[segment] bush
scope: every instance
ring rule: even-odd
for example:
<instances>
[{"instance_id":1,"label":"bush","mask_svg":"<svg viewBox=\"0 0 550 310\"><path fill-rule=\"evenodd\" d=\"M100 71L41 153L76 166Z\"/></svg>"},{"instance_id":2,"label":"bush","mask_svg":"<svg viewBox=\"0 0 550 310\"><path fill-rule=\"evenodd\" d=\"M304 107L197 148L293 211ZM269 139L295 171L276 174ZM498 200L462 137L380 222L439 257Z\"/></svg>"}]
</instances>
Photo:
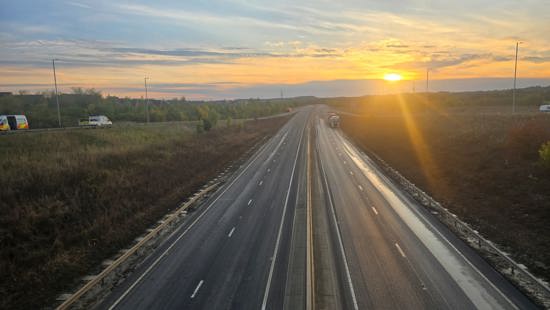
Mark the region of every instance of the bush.
<instances>
[{"instance_id":1,"label":"bush","mask_svg":"<svg viewBox=\"0 0 550 310\"><path fill-rule=\"evenodd\" d=\"M203 119L202 121L203 125L203 129L206 131L209 131L213 126L212 122L208 119Z\"/></svg>"},{"instance_id":2,"label":"bush","mask_svg":"<svg viewBox=\"0 0 550 310\"><path fill-rule=\"evenodd\" d=\"M547 143L542 144L539 150L539 155L541 164L542 164L545 168L550 169L550 141L546 142Z\"/></svg>"},{"instance_id":3,"label":"bush","mask_svg":"<svg viewBox=\"0 0 550 310\"><path fill-rule=\"evenodd\" d=\"M202 120L201 122L196 125L196 130L198 134L200 134L204 132L204 128Z\"/></svg>"}]
</instances>

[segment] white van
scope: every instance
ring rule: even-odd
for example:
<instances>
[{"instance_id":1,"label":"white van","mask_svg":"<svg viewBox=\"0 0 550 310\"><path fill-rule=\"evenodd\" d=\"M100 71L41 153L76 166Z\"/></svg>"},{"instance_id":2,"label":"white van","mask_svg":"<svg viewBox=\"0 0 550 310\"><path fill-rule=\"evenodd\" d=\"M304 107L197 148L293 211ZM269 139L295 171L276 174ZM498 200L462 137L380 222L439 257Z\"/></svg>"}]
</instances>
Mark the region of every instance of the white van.
<instances>
[{"instance_id":1,"label":"white van","mask_svg":"<svg viewBox=\"0 0 550 310\"><path fill-rule=\"evenodd\" d=\"M110 126L112 125L112 121L107 117L103 115L93 115L86 118L80 119L79 122L79 126L100 127Z\"/></svg>"},{"instance_id":2,"label":"white van","mask_svg":"<svg viewBox=\"0 0 550 310\"><path fill-rule=\"evenodd\" d=\"M25 115L0 115L0 131L19 130L24 130L29 129L29 126L28 121Z\"/></svg>"},{"instance_id":3,"label":"white van","mask_svg":"<svg viewBox=\"0 0 550 310\"><path fill-rule=\"evenodd\" d=\"M545 105L541 105L539 109L540 112L543 112L550 113L550 104L543 104Z\"/></svg>"}]
</instances>

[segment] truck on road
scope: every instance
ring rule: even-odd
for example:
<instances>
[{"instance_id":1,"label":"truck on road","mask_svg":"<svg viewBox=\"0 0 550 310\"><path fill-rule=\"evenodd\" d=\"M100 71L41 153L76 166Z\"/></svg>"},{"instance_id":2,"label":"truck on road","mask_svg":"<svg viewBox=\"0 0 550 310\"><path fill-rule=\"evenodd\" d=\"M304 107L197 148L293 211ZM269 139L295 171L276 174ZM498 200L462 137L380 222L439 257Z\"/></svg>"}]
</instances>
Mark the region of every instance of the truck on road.
<instances>
[{"instance_id":1,"label":"truck on road","mask_svg":"<svg viewBox=\"0 0 550 310\"><path fill-rule=\"evenodd\" d=\"M338 128L340 124L340 116L335 113L330 113L328 117L328 122L330 127L333 128Z\"/></svg>"}]
</instances>

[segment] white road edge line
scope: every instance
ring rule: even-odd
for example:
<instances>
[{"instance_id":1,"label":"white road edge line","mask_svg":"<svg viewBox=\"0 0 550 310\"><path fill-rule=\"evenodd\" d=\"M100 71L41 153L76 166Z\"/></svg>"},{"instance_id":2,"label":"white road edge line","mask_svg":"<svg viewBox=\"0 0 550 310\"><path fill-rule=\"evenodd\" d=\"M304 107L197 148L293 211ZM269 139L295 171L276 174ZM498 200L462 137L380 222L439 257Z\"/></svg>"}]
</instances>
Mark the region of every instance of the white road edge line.
<instances>
[{"instance_id":1,"label":"white road edge line","mask_svg":"<svg viewBox=\"0 0 550 310\"><path fill-rule=\"evenodd\" d=\"M402 249L401 248L398 243L395 243L395 245L400 254L403 258L406 258L406 256Z\"/></svg>"},{"instance_id":2,"label":"white road edge line","mask_svg":"<svg viewBox=\"0 0 550 310\"><path fill-rule=\"evenodd\" d=\"M276 242L274 252L272 256L271 264L266 287L264 294L261 310L265 310L266 309L273 273L276 260L279 248L280 241L285 217L288 203L290 195L291 187L294 179L296 164L299 156L299 152L301 148L303 135L304 136L305 126L301 134L297 149L290 180L284 205L283 210L281 222L279 228Z\"/></svg>"},{"instance_id":3,"label":"white road edge line","mask_svg":"<svg viewBox=\"0 0 550 310\"><path fill-rule=\"evenodd\" d=\"M115 309L118 304L130 293L133 289L167 254L184 235L206 214L210 209L225 193L248 169L262 154L266 150L269 143L268 141L258 152L255 157L250 162L220 194L216 198L206 209L205 211L198 216L168 248L146 269L140 276L108 309L110 310ZM288 134L288 129L285 135Z\"/></svg>"},{"instance_id":4,"label":"white road edge line","mask_svg":"<svg viewBox=\"0 0 550 310\"><path fill-rule=\"evenodd\" d=\"M196 287L193 293L190 297L192 299L194 298L203 284L204 282L204 280L201 280Z\"/></svg>"},{"instance_id":5,"label":"white road edge line","mask_svg":"<svg viewBox=\"0 0 550 310\"><path fill-rule=\"evenodd\" d=\"M483 279L505 300L509 303L509 305L515 309L520 309L491 281L459 250L452 244L450 240L433 225L427 218L414 208L408 208L406 209L416 215L419 220L426 225L430 227L430 231L445 241L443 242L451 248ZM343 137L340 137L348 155L354 160L352 151L357 153L356 158L362 161L363 165L367 165L363 157L357 152L353 146L349 145ZM387 181L387 177L378 170L371 171L369 168L367 171L373 174L378 178L386 183L384 185L393 190L392 183ZM395 193L394 194L396 198L406 205L405 200L397 196L399 194ZM366 169L359 166L356 161L356 164L361 170ZM368 178L368 177L363 170L363 174ZM468 295L462 287L460 288ZM446 269L446 268L442 263L442 267ZM362 153L363 155L368 157L366 154ZM383 194L379 189L378 191L383 195ZM441 263L440 260L436 258ZM386 196L386 200L388 200Z\"/></svg>"},{"instance_id":6,"label":"white road edge line","mask_svg":"<svg viewBox=\"0 0 550 310\"><path fill-rule=\"evenodd\" d=\"M375 207L371 207L374 213L377 215L379 214L376 208Z\"/></svg>"},{"instance_id":7,"label":"white road edge line","mask_svg":"<svg viewBox=\"0 0 550 310\"><path fill-rule=\"evenodd\" d=\"M331 207L331 212L336 229L338 238L339 248L343 258L347 281L349 286L353 302L354 308L355 310L359 310L352 281L348 264L347 259L344 248L339 226L336 217L332 200L329 193L329 198L328 200ZM320 156L319 157L321 164L321 168L324 181L327 190L330 190L326 176L323 166L323 162Z\"/></svg>"},{"instance_id":8,"label":"white road edge line","mask_svg":"<svg viewBox=\"0 0 550 310\"><path fill-rule=\"evenodd\" d=\"M228 239L229 237L230 239L233 234L235 230L235 227L233 227L229 233L228 235Z\"/></svg>"}]
</instances>

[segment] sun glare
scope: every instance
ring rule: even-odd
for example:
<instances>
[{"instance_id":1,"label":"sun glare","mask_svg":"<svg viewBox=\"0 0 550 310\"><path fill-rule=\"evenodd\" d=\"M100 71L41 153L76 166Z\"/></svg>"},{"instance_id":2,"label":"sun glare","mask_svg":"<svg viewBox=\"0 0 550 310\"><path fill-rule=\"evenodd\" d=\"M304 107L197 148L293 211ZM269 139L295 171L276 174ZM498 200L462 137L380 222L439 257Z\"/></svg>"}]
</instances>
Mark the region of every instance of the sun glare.
<instances>
[{"instance_id":1,"label":"sun glare","mask_svg":"<svg viewBox=\"0 0 550 310\"><path fill-rule=\"evenodd\" d=\"M384 80L391 81L397 81L402 80L402 76L398 74L394 73L389 73L391 74L385 74L384 76Z\"/></svg>"}]
</instances>

